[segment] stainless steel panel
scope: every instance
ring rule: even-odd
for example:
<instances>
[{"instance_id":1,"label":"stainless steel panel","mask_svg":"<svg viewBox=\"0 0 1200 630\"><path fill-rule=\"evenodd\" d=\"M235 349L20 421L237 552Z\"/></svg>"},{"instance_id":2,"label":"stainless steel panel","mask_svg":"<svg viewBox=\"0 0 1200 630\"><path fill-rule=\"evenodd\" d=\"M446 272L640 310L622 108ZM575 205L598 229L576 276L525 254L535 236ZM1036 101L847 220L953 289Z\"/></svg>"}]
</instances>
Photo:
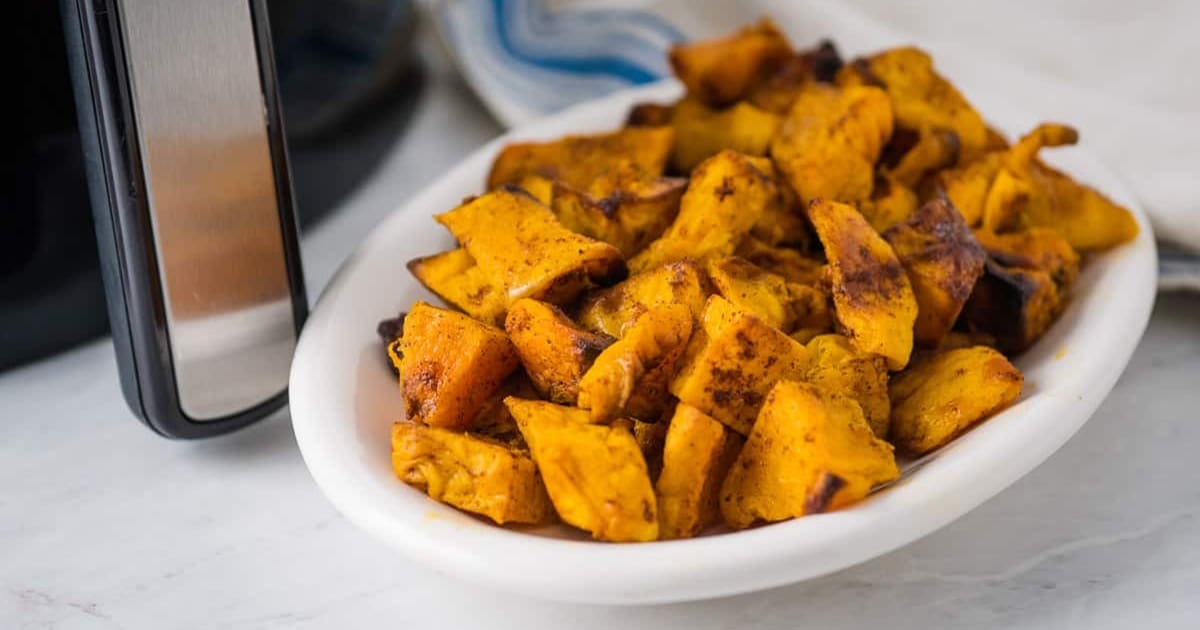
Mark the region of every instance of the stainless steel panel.
<instances>
[{"instance_id":1,"label":"stainless steel panel","mask_svg":"<svg viewBox=\"0 0 1200 630\"><path fill-rule=\"evenodd\" d=\"M181 408L193 420L211 420L235 413L266 400L285 389L295 333L252 20L248 0L118 0L130 75L131 91L159 267L167 305L168 332Z\"/></svg>"}]
</instances>

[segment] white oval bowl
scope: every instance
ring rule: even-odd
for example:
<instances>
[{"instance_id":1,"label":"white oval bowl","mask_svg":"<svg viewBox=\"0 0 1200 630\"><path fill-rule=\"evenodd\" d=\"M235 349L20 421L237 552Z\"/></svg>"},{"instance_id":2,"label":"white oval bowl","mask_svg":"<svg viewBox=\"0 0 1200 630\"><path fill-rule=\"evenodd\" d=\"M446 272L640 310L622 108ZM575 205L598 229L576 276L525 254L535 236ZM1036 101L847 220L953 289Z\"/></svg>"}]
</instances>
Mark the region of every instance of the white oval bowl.
<instances>
[{"instance_id":1,"label":"white oval bowl","mask_svg":"<svg viewBox=\"0 0 1200 630\"><path fill-rule=\"evenodd\" d=\"M1109 392L1126 365L1148 321L1155 294L1156 254L1148 220L1119 179L1088 153L1077 148L1046 151L1054 163L1132 209L1142 229L1135 241L1086 262L1070 306L1048 334L1015 362L1025 374L1025 390L1016 404L906 471L903 479L851 508L748 530L679 541L617 545L588 541L562 527L517 530L501 528L439 504L397 480L390 465L390 424L402 417L403 407L395 376L388 369L375 331L378 321L408 308L417 299L435 300L407 273L407 260L450 248L454 241L431 217L480 192L494 155L507 142L607 130L620 126L631 103L676 98L680 87L668 81L586 103L503 136L481 148L381 223L336 274L307 321L295 354L290 381L291 413L296 437L308 468L323 492L347 518L419 563L474 582L539 598L592 603L629 604L702 599L763 589L823 575L886 553L946 525L1004 489L1049 457L1081 427ZM993 121L1029 121L1030 117L981 100L980 109Z\"/></svg>"}]
</instances>

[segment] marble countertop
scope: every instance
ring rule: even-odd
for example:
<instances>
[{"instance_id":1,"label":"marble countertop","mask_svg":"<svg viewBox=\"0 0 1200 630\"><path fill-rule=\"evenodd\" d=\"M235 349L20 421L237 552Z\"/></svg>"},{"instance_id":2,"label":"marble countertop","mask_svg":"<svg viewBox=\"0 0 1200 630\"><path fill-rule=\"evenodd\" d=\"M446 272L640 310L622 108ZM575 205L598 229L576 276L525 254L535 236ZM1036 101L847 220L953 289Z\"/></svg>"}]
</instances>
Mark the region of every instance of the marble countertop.
<instances>
[{"instance_id":1,"label":"marble countertop","mask_svg":"<svg viewBox=\"0 0 1200 630\"><path fill-rule=\"evenodd\" d=\"M285 412L236 434L201 442L168 442L153 435L132 418L120 396L111 346L104 340L0 376L0 627L108 628L275 627L348 628L378 626L426 628L723 628L772 627L847 628L1196 628L1200 623L1200 492L1192 452L1200 443L1200 295L1166 295L1160 299L1145 338L1114 392L1077 436L1032 474L955 523L908 547L832 576L760 593L697 603L628 608L551 604L479 589L409 563L346 522L320 494L303 465ZM313 298L358 241L404 198L499 130L443 62L435 60L414 121L372 179L338 214L304 237L303 256Z\"/></svg>"}]
</instances>

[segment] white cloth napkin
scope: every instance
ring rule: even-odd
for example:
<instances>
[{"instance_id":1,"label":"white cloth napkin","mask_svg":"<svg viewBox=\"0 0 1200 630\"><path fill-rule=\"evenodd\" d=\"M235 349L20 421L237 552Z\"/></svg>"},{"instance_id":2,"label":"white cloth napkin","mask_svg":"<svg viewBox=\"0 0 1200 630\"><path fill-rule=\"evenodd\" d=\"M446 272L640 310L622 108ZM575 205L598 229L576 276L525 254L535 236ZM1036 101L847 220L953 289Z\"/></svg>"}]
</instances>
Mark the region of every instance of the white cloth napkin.
<instances>
[{"instance_id":1,"label":"white cloth napkin","mask_svg":"<svg viewBox=\"0 0 1200 630\"><path fill-rule=\"evenodd\" d=\"M1046 120L1069 122L1080 130L1084 143L1124 177L1149 213L1158 237L1200 253L1200 67L1200 1L1178 0L1143 3L1114 0L968 2L939 0L918 3L889 0L792 1L742 0L445 0L432 3L436 25L469 82L503 124L515 125L620 87L650 81L670 73L662 54L672 41L721 35L767 14L802 48L828 36L836 42L845 59L895 45L916 44L933 54L937 67L971 98L1013 101L1032 116L1027 126ZM1200 263L1192 270L1200 279Z\"/></svg>"}]
</instances>

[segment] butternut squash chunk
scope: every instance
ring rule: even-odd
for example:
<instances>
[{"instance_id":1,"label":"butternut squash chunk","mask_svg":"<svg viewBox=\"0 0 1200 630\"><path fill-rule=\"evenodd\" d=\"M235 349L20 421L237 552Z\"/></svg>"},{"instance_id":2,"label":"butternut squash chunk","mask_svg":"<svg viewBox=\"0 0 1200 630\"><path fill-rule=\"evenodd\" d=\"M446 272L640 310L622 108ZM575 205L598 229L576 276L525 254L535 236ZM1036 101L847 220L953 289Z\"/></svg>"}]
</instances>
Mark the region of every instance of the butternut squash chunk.
<instances>
[{"instance_id":1,"label":"butternut squash chunk","mask_svg":"<svg viewBox=\"0 0 1200 630\"><path fill-rule=\"evenodd\" d=\"M504 400L527 442L554 508L564 522L589 532L595 539L616 542L651 541L657 539L659 531L656 500L642 453L634 437L624 427L589 424L587 412L546 402L510 398Z\"/></svg>"},{"instance_id":2,"label":"butternut squash chunk","mask_svg":"<svg viewBox=\"0 0 1200 630\"><path fill-rule=\"evenodd\" d=\"M671 384L670 391L681 401L697 408L741 434L748 434L768 391L777 381L787 378L800 378L807 367L809 358L804 346L754 315L737 308L721 296L711 296L708 301L701 320L701 328L690 341L680 369Z\"/></svg>"},{"instance_id":3,"label":"butternut squash chunk","mask_svg":"<svg viewBox=\"0 0 1200 630\"><path fill-rule=\"evenodd\" d=\"M590 421L600 423L608 422L625 412L627 406L647 372L678 356L686 345L692 333L693 317L687 305L671 304L645 311L637 316L620 339L601 352L591 367L584 375L579 384L578 407L590 411Z\"/></svg>"},{"instance_id":4,"label":"butternut squash chunk","mask_svg":"<svg viewBox=\"0 0 1200 630\"><path fill-rule=\"evenodd\" d=\"M899 475L891 445L875 437L856 402L848 397L794 381L781 381L772 388L748 438L722 485L720 507L724 522L737 530L761 522L775 522L840 508L861 500L876 486L896 479Z\"/></svg>"},{"instance_id":5,"label":"butternut squash chunk","mask_svg":"<svg viewBox=\"0 0 1200 630\"><path fill-rule=\"evenodd\" d=\"M907 364L913 345L913 327L918 311L917 302L904 269L891 246L879 236L854 208L844 204L819 200L808 208L811 219L829 260L831 285L836 317L847 336L859 350L884 356L891 370L899 370Z\"/></svg>"},{"instance_id":6,"label":"butternut squash chunk","mask_svg":"<svg viewBox=\"0 0 1200 630\"><path fill-rule=\"evenodd\" d=\"M744 28L729 37L680 44L671 48L668 58L676 75L687 89L688 93L708 105L716 107L727 105L743 98L755 84L768 75L793 54L792 47L780 30L770 20L763 18L758 24Z\"/></svg>"},{"instance_id":7,"label":"butternut squash chunk","mask_svg":"<svg viewBox=\"0 0 1200 630\"><path fill-rule=\"evenodd\" d=\"M502 292L508 304L525 297L561 304L571 301L583 290L595 284L608 284L624 275L624 265L619 251L611 245L574 233L562 226L550 210L519 188L502 188L473 199L453 210L436 216L437 221L446 227L473 258L490 283Z\"/></svg>"},{"instance_id":8,"label":"butternut squash chunk","mask_svg":"<svg viewBox=\"0 0 1200 630\"><path fill-rule=\"evenodd\" d=\"M845 394L859 403L868 424L879 439L887 439L890 413L890 401L888 395L888 373L886 363L882 357L863 353L855 348L844 335L827 334L814 337L805 345L810 357L809 367L804 375L804 381L829 391Z\"/></svg>"},{"instance_id":9,"label":"butternut squash chunk","mask_svg":"<svg viewBox=\"0 0 1200 630\"><path fill-rule=\"evenodd\" d=\"M904 268L911 284L918 308L914 329L915 342L928 347L936 346L940 340L953 326L983 271L986 255L959 213L942 197L927 203L908 219L885 232L882 237L891 245Z\"/></svg>"},{"instance_id":10,"label":"butternut squash chunk","mask_svg":"<svg viewBox=\"0 0 1200 630\"><path fill-rule=\"evenodd\" d=\"M400 347L400 381L408 419L431 425L462 430L470 427L489 397L499 390L504 381L519 366L518 357L511 343L501 330L459 313L416 302L405 318Z\"/></svg>"},{"instance_id":11,"label":"butternut squash chunk","mask_svg":"<svg viewBox=\"0 0 1200 630\"><path fill-rule=\"evenodd\" d=\"M921 455L941 447L971 427L1012 404L1021 392L1024 377L1002 354L990 348L979 346L951 350L917 362L892 378L889 389L893 400L891 439L899 448L916 455Z\"/></svg>"},{"instance_id":12,"label":"butternut squash chunk","mask_svg":"<svg viewBox=\"0 0 1200 630\"><path fill-rule=\"evenodd\" d=\"M892 111L887 95L877 88L866 86L839 88L815 83L802 91L772 141L770 151L772 157L802 202L807 203L819 198L850 203L860 202L871 197L875 173L874 166L893 131Z\"/></svg>"},{"instance_id":13,"label":"butternut squash chunk","mask_svg":"<svg viewBox=\"0 0 1200 630\"><path fill-rule=\"evenodd\" d=\"M639 272L683 259L704 260L730 255L751 230L769 205L778 202L778 192L772 175L759 171L748 156L726 150L701 163L693 172L681 201L679 214L661 237L629 261L630 271Z\"/></svg>"},{"instance_id":14,"label":"butternut squash chunk","mask_svg":"<svg viewBox=\"0 0 1200 630\"><path fill-rule=\"evenodd\" d=\"M466 434L410 422L399 422L392 427L392 465L396 474L402 481L423 491L435 500L446 503L462 510L482 515L499 524L512 523L536 524L545 523L553 517L553 511L545 489L532 460L529 456L506 446Z\"/></svg>"},{"instance_id":15,"label":"butternut squash chunk","mask_svg":"<svg viewBox=\"0 0 1200 630\"><path fill-rule=\"evenodd\" d=\"M516 143L505 146L496 157L486 183L488 191L506 185L521 185L525 176L536 175L551 180L558 180L577 188L586 189L594 178L621 163L631 163L641 171L654 176L663 175L675 142L674 130L667 126L657 127L630 127L611 132L586 135L569 135L554 141Z\"/></svg>"},{"instance_id":16,"label":"butternut squash chunk","mask_svg":"<svg viewBox=\"0 0 1200 630\"><path fill-rule=\"evenodd\" d=\"M678 403L669 423L662 455L662 470L655 485L660 524L660 538L665 540L693 537L719 520L718 497L721 484L741 444L740 436L728 430L719 422L685 403Z\"/></svg>"},{"instance_id":17,"label":"butternut squash chunk","mask_svg":"<svg viewBox=\"0 0 1200 630\"><path fill-rule=\"evenodd\" d=\"M603 350L615 341L612 337L587 331L580 328L560 310L552 305L526 298L513 302L505 321L505 329L528 375L539 394L556 403L573 404L578 397L580 380Z\"/></svg>"}]
</instances>

